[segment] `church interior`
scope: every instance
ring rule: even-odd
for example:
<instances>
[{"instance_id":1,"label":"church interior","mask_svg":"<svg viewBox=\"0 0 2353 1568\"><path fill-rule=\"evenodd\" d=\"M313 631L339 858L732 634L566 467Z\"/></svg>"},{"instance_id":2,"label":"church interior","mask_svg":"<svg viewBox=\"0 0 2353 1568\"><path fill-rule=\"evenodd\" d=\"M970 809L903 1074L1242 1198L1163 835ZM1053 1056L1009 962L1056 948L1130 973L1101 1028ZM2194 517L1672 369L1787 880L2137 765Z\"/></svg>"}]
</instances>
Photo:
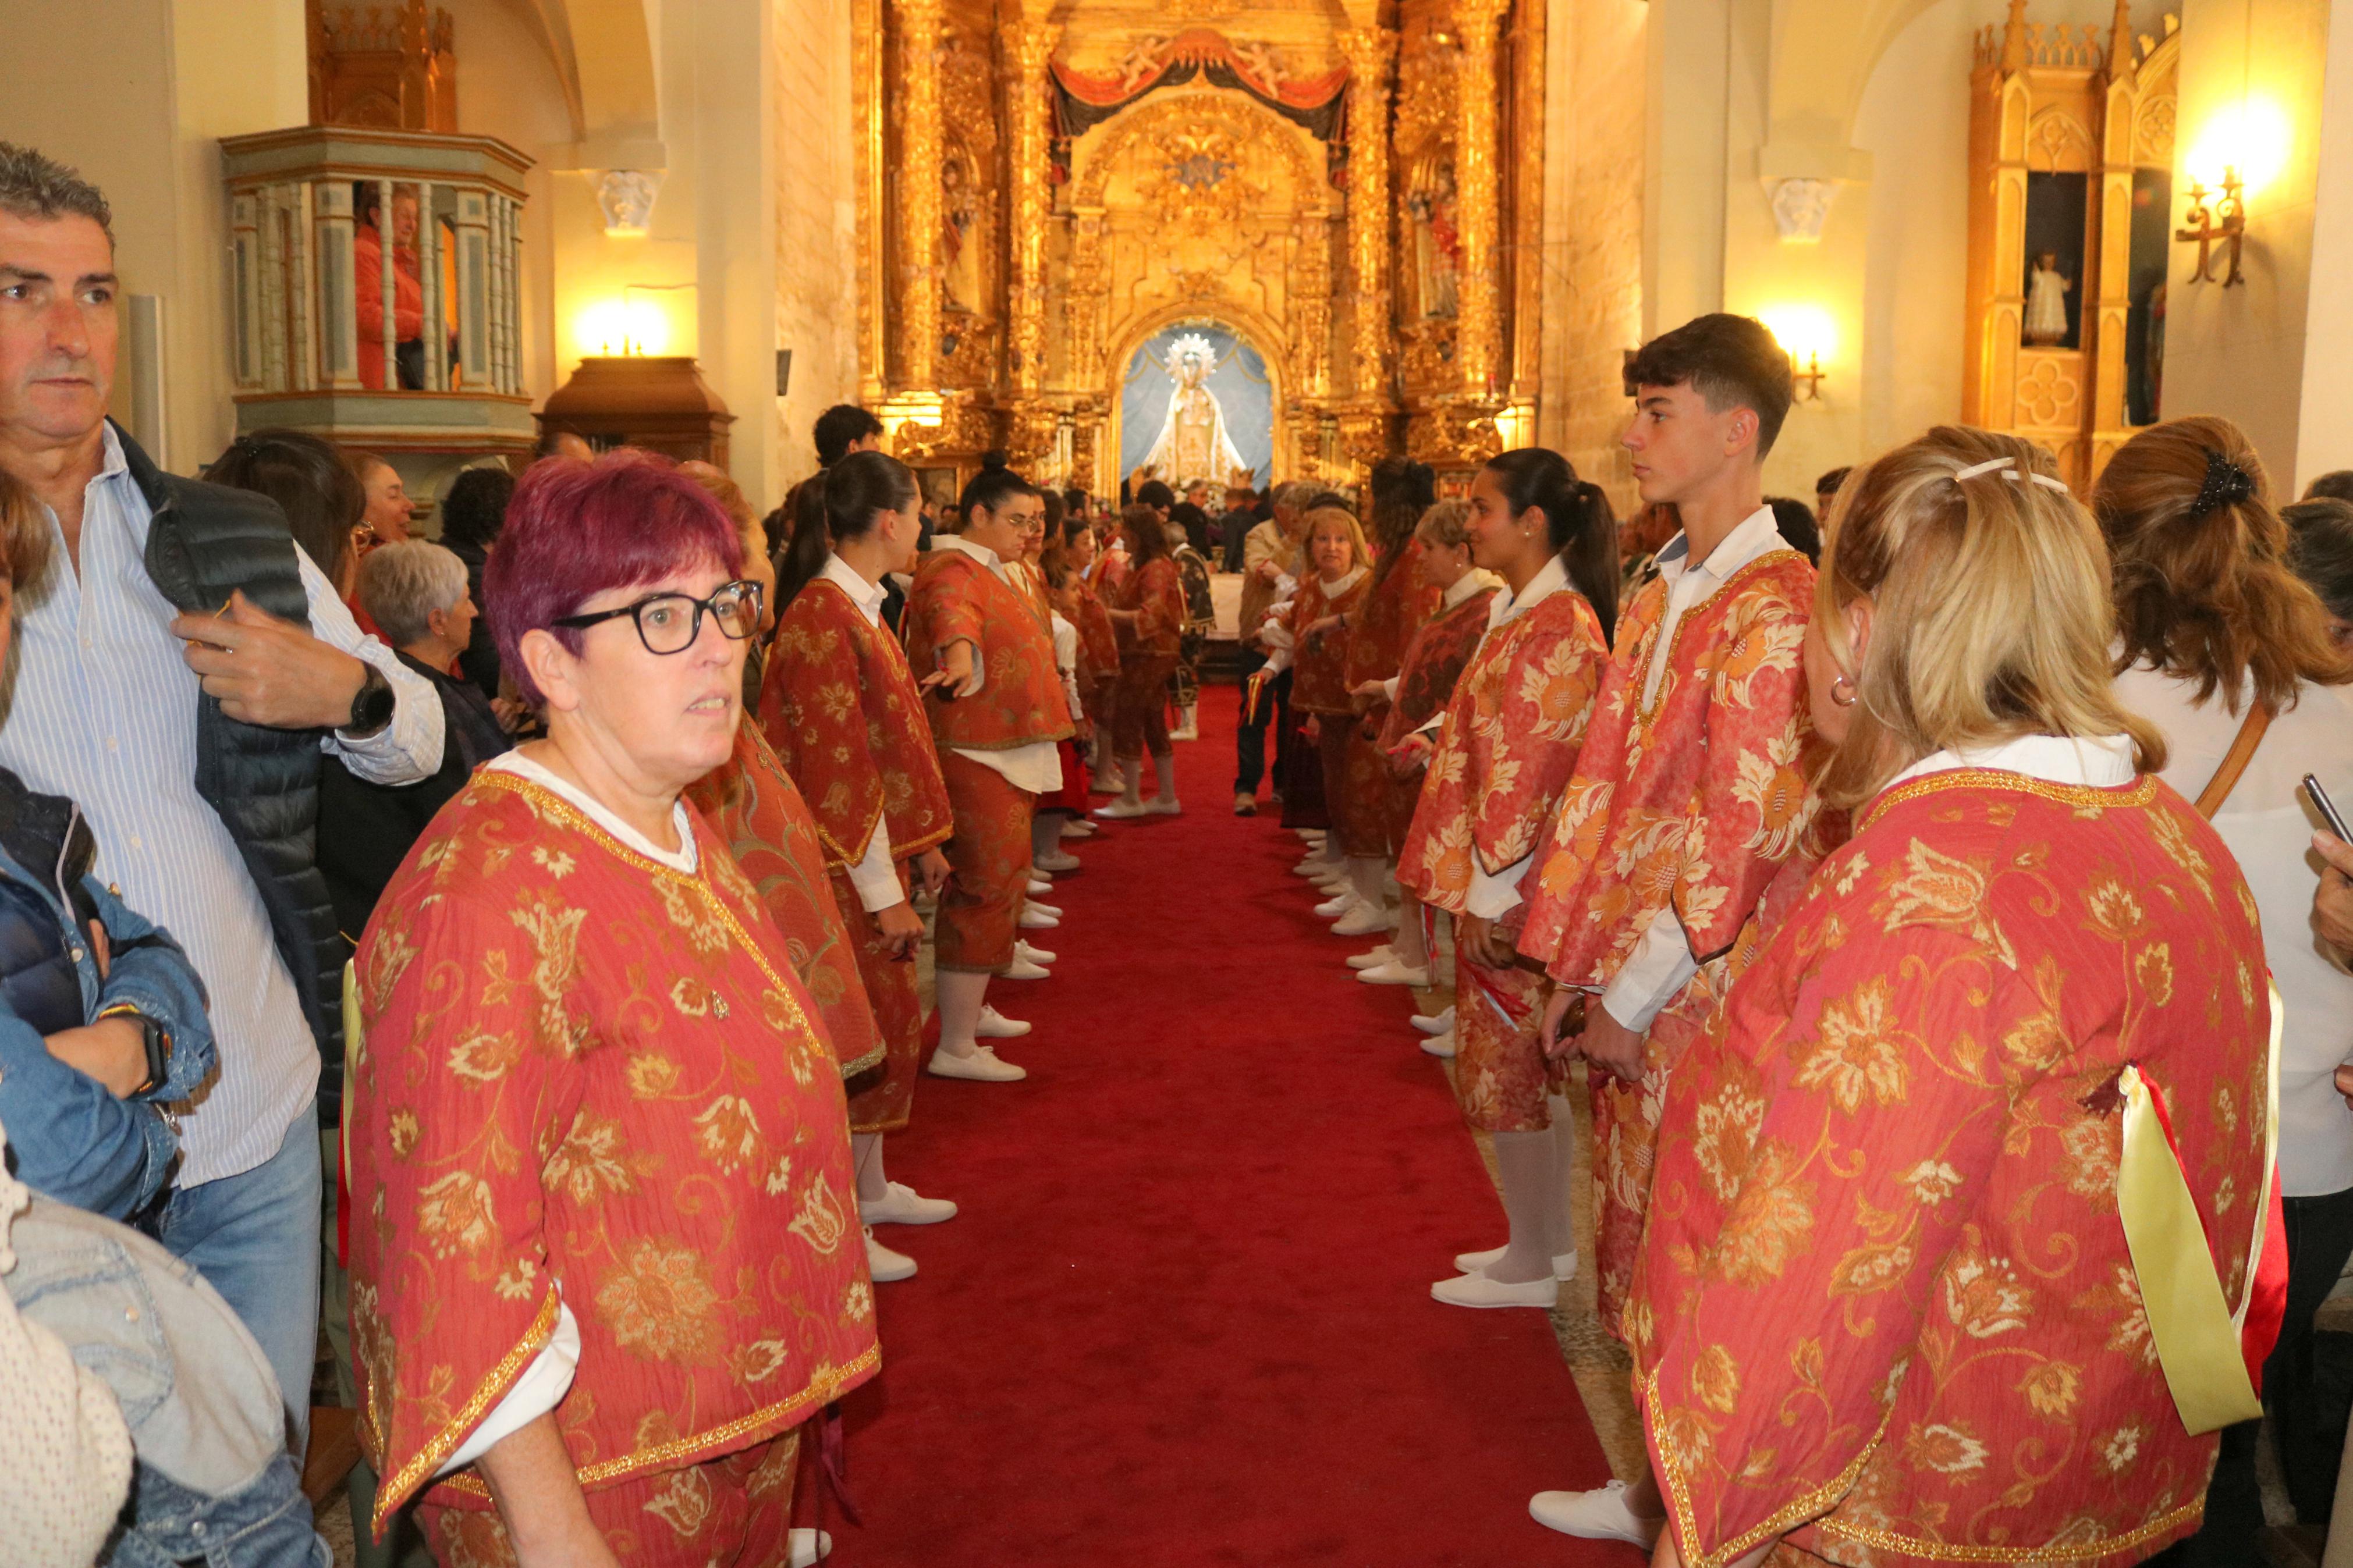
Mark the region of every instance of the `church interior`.
<instances>
[{"instance_id":1,"label":"church interior","mask_svg":"<svg viewBox=\"0 0 2353 1568\"><path fill-rule=\"evenodd\" d=\"M1938 426L2023 438L2086 507L2122 449L2167 420L2210 415L2242 430L2282 506L2353 465L2353 0L78 0L19 4L0 58L0 136L68 163L111 203L121 340L110 416L165 473L196 477L241 437L290 428L380 457L406 486L417 539L443 535L442 500L475 469L525 471L557 435L718 468L758 518L820 472L818 416L863 409L937 514L1002 468L1113 516L1155 480L1217 518L1233 493L1362 492L1385 462L1425 465L1432 501L1470 503L1504 454L1548 447L1630 525L1649 499L1627 437L1644 344L1716 313L1762 321L1787 359L1793 401L1761 467L1764 493L1804 499ZM1300 844L1224 813L1235 736L1258 701L1255 591L1239 543L1210 553L1198 675L1175 752L1189 815L1055 850L1094 862L1040 930L1086 977L1013 991L1054 1070L1012 1093L934 1082L893 1168L973 1211L923 1240L923 1278L879 1289L883 1377L840 1397L848 1460L805 1458L797 1513L846 1564L1575 1564L1758 1561L1740 1542L1710 1554L1531 1524L1529 1493L1643 1483L1664 1449L1646 1438L1638 1360L1596 1300L1597 1118L1579 1087L1560 1169L1585 1260L1543 1312L1450 1312L1423 1296L1433 1258L1490 1239L1512 1134L1462 1127L1447 1064L1404 1045L1404 1002L1437 1014L1467 938L1434 924L1411 991L1356 984L1283 874ZM336 1563L517 1562L352 1525L345 1489L367 1470L348 1413L312 1428L312 1501ZM2353 1511L2315 1514L2266 1447L2258 1535L2166 1562L2353 1564ZM1927 1549L1817 1534L1770 1563L2137 1562L2182 1539L2186 1483L2159 1527L2084 1547ZM2353 1368L2353 1280L2317 1312L2327 1398L2341 1437ZM414 313L383 261L385 224L397 229ZM923 949L925 1006L948 992Z\"/></svg>"}]
</instances>

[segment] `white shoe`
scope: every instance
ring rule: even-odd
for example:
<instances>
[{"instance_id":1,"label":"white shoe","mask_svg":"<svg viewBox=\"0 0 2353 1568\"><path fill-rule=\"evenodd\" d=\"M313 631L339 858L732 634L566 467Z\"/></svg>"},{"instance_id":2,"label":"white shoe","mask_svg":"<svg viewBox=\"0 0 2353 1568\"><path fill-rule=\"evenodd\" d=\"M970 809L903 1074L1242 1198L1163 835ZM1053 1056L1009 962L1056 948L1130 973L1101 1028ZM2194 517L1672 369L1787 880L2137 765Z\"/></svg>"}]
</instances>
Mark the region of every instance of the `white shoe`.
<instances>
[{"instance_id":1,"label":"white shoe","mask_svg":"<svg viewBox=\"0 0 2353 1568\"><path fill-rule=\"evenodd\" d=\"M1320 854L1311 854L1299 861L1291 868L1293 874L1313 879L1327 876L1334 870L1341 868L1341 863L1330 860Z\"/></svg>"},{"instance_id":2,"label":"white shoe","mask_svg":"<svg viewBox=\"0 0 2353 1568\"><path fill-rule=\"evenodd\" d=\"M1464 1274L1482 1271L1486 1267L1499 1260L1509 1248L1497 1247L1490 1250L1457 1255L1453 1261L1456 1268ZM1552 1260L1556 1279L1563 1282L1576 1278L1578 1262L1577 1255L1573 1251L1555 1257Z\"/></svg>"},{"instance_id":3,"label":"white shoe","mask_svg":"<svg viewBox=\"0 0 2353 1568\"><path fill-rule=\"evenodd\" d=\"M1026 900L1024 907L1028 910L1034 910L1050 917L1059 921L1066 912L1061 906L1047 903L1034 897Z\"/></svg>"},{"instance_id":4,"label":"white shoe","mask_svg":"<svg viewBox=\"0 0 2353 1568\"><path fill-rule=\"evenodd\" d=\"M997 1059L991 1047L979 1046L967 1055L958 1056L935 1049L926 1069L934 1076L985 1082L1004 1082L1023 1080L1028 1076L1024 1068Z\"/></svg>"},{"instance_id":5,"label":"white shoe","mask_svg":"<svg viewBox=\"0 0 2353 1568\"><path fill-rule=\"evenodd\" d=\"M1443 1033L1425 1039L1420 1044L1420 1049L1426 1054L1443 1059L1451 1059L1458 1054L1453 1030L1450 1029Z\"/></svg>"},{"instance_id":6,"label":"white shoe","mask_svg":"<svg viewBox=\"0 0 2353 1568\"><path fill-rule=\"evenodd\" d=\"M1015 950L1017 961L1024 960L1042 966L1053 964L1058 956L1055 952L1037 947L1024 940L1017 940Z\"/></svg>"},{"instance_id":7,"label":"white shoe","mask_svg":"<svg viewBox=\"0 0 2353 1568\"><path fill-rule=\"evenodd\" d=\"M1034 877L1027 883L1026 895L1029 898L1034 899L1052 890L1052 884L1050 879Z\"/></svg>"},{"instance_id":8,"label":"white shoe","mask_svg":"<svg viewBox=\"0 0 2353 1568\"><path fill-rule=\"evenodd\" d=\"M915 1260L880 1244L869 1225L864 1229L864 1244L871 1279L876 1283L896 1282L913 1277L917 1271Z\"/></svg>"},{"instance_id":9,"label":"white shoe","mask_svg":"<svg viewBox=\"0 0 2353 1568\"><path fill-rule=\"evenodd\" d=\"M1345 936L1360 936L1395 929L1396 915L1385 906L1359 900L1354 908L1343 915L1332 927L1334 933Z\"/></svg>"},{"instance_id":10,"label":"white shoe","mask_svg":"<svg viewBox=\"0 0 2353 1568\"><path fill-rule=\"evenodd\" d=\"M884 1198L871 1201L860 1200L859 1205L860 1221L867 1226L881 1224L926 1225L940 1223L955 1217L959 1209L953 1201L923 1197L903 1183L889 1182Z\"/></svg>"},{"instance_id":11,"label":"white shoe","mask_svg":"<svg viewBox=\"0 0 2353 1568\"><path fill-rule=\"evenodd\" d=\"M1451 1032L1455 1025L1455 1006L1451 1004L1437 1015L1413 1014L1409 1020L1413 1027L1425 1034L1437 1035Z\"/></svg>"},{"instance_id":12,"label":"white shoe","mask_svg":"<svg viewBox=\"0 0 2353 1568\"><path fill-rule=\"evenodd\" d=\"M1379 965L1358 970L1356 977L1360 983L1380 985L1402 985L1419 989L1428 987L1431 982L1428 966L1409 967L1400 961L1393 960Z\"/></svg>"},{"instance_id":13,"label":"white shoe","mask_svg":"<svg viewBox=\"0 0 2353 1568\"><path fill-rule=\"evenodd\" d=\"M1031 901L1025 905L1018 921L1018 928L1021 930L1049 930L1057 928L1061 922L1057 915Z\"/></svg>"},{"instance_id":14,"label":"white shoe","mask_svg":"<svg viewBox=\"0 0 2353 1568\"><path fill-rule=\"evenodd\" d=\"M1350 956L1345 962L1348 967L1358 972L1369 971L1396 962L1397 954L1392 945L1384 942L1366 952Z\"/></svg>"},{"instance_id":15,"label":"white shoe","mask_svg":"<svg viewBox=\"0 0 2353 1568\"><path fill-rule=\"evenodd\" d=\"M1016 1038L1030 1034L1033 1026L1029 1022L1007 1018L992 1006L985 1005L975 1030L977 1038Z\"/></svg>"},{"instance_id":16,"label":"white shoe","mask_svg":"<svg viewBox=\"0 0 2353 1568\"><path fill-rule=\"evenodd\" d=\"M1012 980L1032 981L1049 978L1050 972L1043 965L1023 958L1018 952L1007 968L1000 973L1002 978Z\"/></svg>"},{"instance_id":17,"label":"white shoe","mask_svg":"<svg viewBox=\"0 0 2353 1568\"><path fill-rule=\"evenodd\" d=\"M1036 870L1052 873L1065 873L1081 869L1082 863L1077 857L1055 847L1033 862Z\"/></svg>"},{"instance_id":18,"label":"white shoe","mask_svg":"<svg viewBox=\"0 0 2353 1568\"><path fill-rule=\"evenodd\" d=\"M1433 1299L1446 1304L1482 1309L1524 1307L1550 1309L1557 1301L1558 1280L1550 1277L1526 1283L1504 1284L1482 1273L1462 1275L1435 1283L1430 1289Z\"/></svg>"},{"instance_id":19,"label":"white shoe","mask_svg":"<svg viewBox=\"0 0 2353 1568\"><path fill-rule=\"evenodd\" d=\"M1314 912L1317 917L1327 920L1335 919L1349 911L1358 902L1352 889L1345 889L1314 907Z\"/></svg>"},{"instance_id":20,"label":"white shoe","mask_svg":"<svg viewBox=\"0 0 2353 1568\"><path fill-rule=\"evenodd\" d=\"M1170 731L1169 738L1172 742L1193 742L1198 739L1198 728L1194 725L1188 725Z\"/></svg>"},{"instance_id":21,"label":"white shoe","mask_svg":"<svg viewBox=\"0 0 2353 1568\"><path fill-rule=\"evenodd\" d=\"M810 1528L796 1528L789 1531L789 1568L811 1568L830 1554L833 1543L829 1533Z\"/></svg>"},{"instance_id":22,"label":"white shoe","mask_svg":"<svg viewBox=\"0 0 2353 1568\"><path fill-rule=\"evenodd\" d=\"M1095 824L1079 817L1071 817L1065 820L1060 826L1060 837L1064 839L1083 839L1094 836L1099 830Z\"/></svg>"},{"instance_id":23,"label":"white shoe","mask_svg":"<svg viewBox=\"0 0 2353 1568\"><path fill-rule=\"evenodd\" d=\"M1156 795L1145 803L1144 809L1147 814L1175 816L1182 814L1181 803L1172 796L1166 797Z\"/></svg>"},{"instance_id":24,"label":"white shoe","mask_svg":"<svg viewBox=\"0 0 2353 1568\"><path fill-rule=\"evenodd\" d=\"M1588 1539L1621 1541L1649 1550L1654 1547L1665 1520L1644 1520L1634 1514L1626 1501L1627 1483L1613 1479L1601 1489L1583 1492L1546 1491L1536 1494L1529 1503L1531 1516L1539 1523L1559 1532Z\"/></svg>"},{"instance_id":25,"label":"white shoe","mask_svg":"<svg viewBox=\"0 0 2353 1568\"><path fill-rule=\"evenodd\" d=\"M1327 837L1327 830L1323 828L1306 827L1293 828L1295 834L1304 841L1313 845L1321 845Z\"/></svg>"},{"instance_id":26,"label":"white shoe","mask_svg":"<svg viewBox=\"0 0 2353 1568\"><path fill-rule=\"evenodd\" d=\"M1132 801L1123 796L1108 805L1096 809L1092 815L1098 818L1110 819L1124 819L1138 817L1146 814L1146 806L1140 801Z\"/></svg>"}]
</instances>

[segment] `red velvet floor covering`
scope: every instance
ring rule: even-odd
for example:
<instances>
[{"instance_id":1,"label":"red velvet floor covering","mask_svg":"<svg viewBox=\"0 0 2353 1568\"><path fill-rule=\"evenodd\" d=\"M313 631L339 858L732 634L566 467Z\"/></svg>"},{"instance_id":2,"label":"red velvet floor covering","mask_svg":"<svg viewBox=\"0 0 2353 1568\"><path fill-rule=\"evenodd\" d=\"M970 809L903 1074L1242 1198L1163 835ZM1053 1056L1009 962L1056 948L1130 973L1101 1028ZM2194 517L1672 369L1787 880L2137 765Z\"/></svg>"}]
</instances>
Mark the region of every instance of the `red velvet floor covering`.
<instances>
[{"instance_id":1,"label":"red velvet floor covering","mask_svg":"<svg viewBox=\"0 0 2353 1568\"><path fill-rule=\"evenodd\" d=\"M1360 945L1327 933L1289 867L1300 847L1269 819L1230 816L1234 689L1205 691L1201 741L1177 745L1183 817L1106 825L1051 897L1068 911L1061 930L1031 935L1060 959L1049 981L995 984L991 1000L1037 1030L997 1048L1032 1075L1015 1086L921 1080L912 1129L888 1142L892 1175L964 1206L950 1224L879 1233L922 1264L914 1280L880 1287L884 1373L848 1400L849 1488L868 1521L861 1530L828 1517L844 1568L1170 1565L1640 1564L1641 1552L1546 1532L1525 1511L1535 1489L1601 1484L1609 1471L1543 1314L1448 1309L1426 1295L1455 1251L1500 1242L1504 1217L1436 1061L1414 1049L1407 990L1357 984L1339 961Z\"/></svg>"}]
</instances>

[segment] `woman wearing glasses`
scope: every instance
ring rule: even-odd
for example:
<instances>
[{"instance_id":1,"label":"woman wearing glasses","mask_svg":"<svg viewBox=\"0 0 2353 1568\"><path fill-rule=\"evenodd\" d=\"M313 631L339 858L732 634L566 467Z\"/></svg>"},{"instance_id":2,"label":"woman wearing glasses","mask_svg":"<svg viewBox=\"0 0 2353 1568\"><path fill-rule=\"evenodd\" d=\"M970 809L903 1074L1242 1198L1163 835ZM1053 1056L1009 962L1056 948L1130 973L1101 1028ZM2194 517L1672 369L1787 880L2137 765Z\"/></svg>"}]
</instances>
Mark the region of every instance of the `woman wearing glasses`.
<instances>
[{"instance_id":1,"label":"woman wearing glasses","mask_svg":"<svg viewBox=\"0 0 2353 1568\"><path fill-rule=\"evenodd\" d=\"M853 1202L846 1104L833 1046L755 889L681 793L732 754L745 643L762 616L737 531L707 494L665 463L617 455L536 468L520 485L485 584L502 662L546 717L548 735L486 765L438 816L388 889L356 958L364 1037L352 1119L353 1323L367 1442L381 1475L375 1524L413 1498L438 1557L574 1563L815 1560L815 1539L786 1542L798 1426L877 1367L872 1298Z\"/></svg>"}]
</instances>

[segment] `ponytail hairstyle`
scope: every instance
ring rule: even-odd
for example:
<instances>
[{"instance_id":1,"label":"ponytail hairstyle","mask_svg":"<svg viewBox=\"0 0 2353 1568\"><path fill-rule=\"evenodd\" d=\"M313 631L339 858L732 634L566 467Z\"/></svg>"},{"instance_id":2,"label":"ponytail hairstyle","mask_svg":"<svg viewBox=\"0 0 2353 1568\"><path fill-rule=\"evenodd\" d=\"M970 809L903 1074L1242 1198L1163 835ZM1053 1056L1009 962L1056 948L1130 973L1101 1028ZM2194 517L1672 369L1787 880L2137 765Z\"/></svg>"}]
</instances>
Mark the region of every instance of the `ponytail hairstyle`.
<instances>
[{"instance_id":1,"label":"ponytail hairstyle","mask_svg":"<svg viewBox=\"0 0 2353 1568\"><path fill-rule=\"evenodd\" d=\"M783 510L789 510L787 540L776 562L778 582L776 611L779 616L798 593L821 573L830 552L825 501L826 470L795 487Z\"/></svg>"},{"instance_id":2,"label":"ponytail hairstyle","mask_svg":"<svg viewBox=\"0 0 2353 1568\"><path fill-rule=\"evenodd\" d=\"M1503 453L1484 465L1496 477L1514 518L1534 507L1546 518L1548 542L1562 560L1570 583L1592 606L1606 638L1614 636L1620 577L1616 518L1605 493L1598 486L1579 479L1568 460L1556 452L1542 447L1523 447Z\"/></svg>"},{"instance_id":3,"label":"ponytail hairstyle","mask_svg":"<svg viewBox=\"0 0 2353 1568\"><path fill-rule=\"evenodd\" d=\"M899 460L875 448L849 453L796 489L793 531L780 573L779 609L822 570L835 545L870 534L881 510L902 511L921 500L913 472Z\"/></svg>"},{"instance_id":4,"label":"ponytail hairstyle","mask_svg":"<svg viewBox=\"0 0 2353 1568\"><path fill-rule=\"evenodd\" d=\"M1390 456L1373 465L1368 486L1369 502L1366 531L1377 556L1373 581L1377 587L1403 560L1421 517L1437 500L1434 473L1428 464L1403 458Z\"/></svg>"}]
</instances>

